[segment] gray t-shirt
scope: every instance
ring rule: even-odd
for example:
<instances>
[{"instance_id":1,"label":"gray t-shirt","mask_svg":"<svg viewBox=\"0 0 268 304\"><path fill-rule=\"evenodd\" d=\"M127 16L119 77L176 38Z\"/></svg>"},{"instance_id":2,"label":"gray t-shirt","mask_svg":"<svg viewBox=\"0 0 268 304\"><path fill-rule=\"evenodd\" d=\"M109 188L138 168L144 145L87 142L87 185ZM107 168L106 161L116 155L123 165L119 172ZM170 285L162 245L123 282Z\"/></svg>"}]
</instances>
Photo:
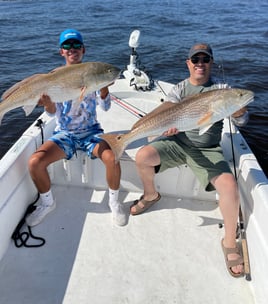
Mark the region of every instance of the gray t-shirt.
<instances>
[{"instance_id":1,"label":"gray t-shirt","mask_svg":"<svg viewBox=\"0 0 268 304\"><path fill-rule=\"evenodd\" d=\"M180 132L176 135L181 142L190 147L192 146L202 148L208 148L218 146L221 139L221 135L223 124L223 120L215 123L203 134L199 136L199 129L195 129L188 131L184 132ZM171 90L166 99L168 101L177 102L181 102L182 99L187 96L196 94L220 88L219 85L215 83L210 79L207 83L201 86L195 86L190 83L188 78L174 86Z\"/></svg>"}]
</instances>

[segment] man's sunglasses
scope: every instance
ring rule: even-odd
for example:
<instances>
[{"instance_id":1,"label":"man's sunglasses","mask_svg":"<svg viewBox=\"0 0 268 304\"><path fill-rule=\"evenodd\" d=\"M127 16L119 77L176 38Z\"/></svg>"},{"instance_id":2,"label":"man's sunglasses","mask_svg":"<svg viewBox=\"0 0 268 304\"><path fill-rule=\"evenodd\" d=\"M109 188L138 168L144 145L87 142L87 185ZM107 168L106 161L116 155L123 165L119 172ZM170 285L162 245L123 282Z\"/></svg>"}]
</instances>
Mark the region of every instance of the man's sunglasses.
<instances>
[{"instance_id":1,"label":"man's sunglasses","mask_svg":"<svg viewBox=\"0 0 268 304\"><path fill-rule=\"evenodd\" d=\"M211 59L211 57L209 56L202 57L196 56L194 56L190 58L191 62L194 64L196 64L200 62L203 63L209 63Z\"/></svg>"},{"instance_id":2,"label":"man's sunglasses","mask_svg":"<svg viewBox=\"0 0 268 304\"><path fill-rule=\"evenodd\" d=\"M83 44L79 43L75 43L75 42L73 43L66 43L61 45L61 48L65 50L70 50L71 48L76 49L81 49L83 46Z\"/></svg>"}]
</instances>

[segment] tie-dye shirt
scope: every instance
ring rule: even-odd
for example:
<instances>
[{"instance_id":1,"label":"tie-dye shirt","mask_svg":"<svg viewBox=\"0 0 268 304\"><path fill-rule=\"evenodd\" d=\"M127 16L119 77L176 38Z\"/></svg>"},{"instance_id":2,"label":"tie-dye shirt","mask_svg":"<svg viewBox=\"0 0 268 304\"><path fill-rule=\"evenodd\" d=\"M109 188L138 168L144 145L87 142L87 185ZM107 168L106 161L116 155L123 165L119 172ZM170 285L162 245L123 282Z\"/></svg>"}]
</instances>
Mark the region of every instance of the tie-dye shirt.
<instances>
[{"instance_id":1,"label":"tie-dye shirt","mask_svg":"<svg viewBox=\"0 0 268 304\"><path fill-rule=\"evenodd\" d=\"M105 99L101 99L99 91L88 94L81 102L78 99L74 101L70 100L62 103L56 103L56 127L55 131L67 131L73 133L78 133L90 131L96 127L96 125L99 125L97 118L96 108L98 104L105 112L112 106L109 93Z\"/></svg>"}]
</instances>

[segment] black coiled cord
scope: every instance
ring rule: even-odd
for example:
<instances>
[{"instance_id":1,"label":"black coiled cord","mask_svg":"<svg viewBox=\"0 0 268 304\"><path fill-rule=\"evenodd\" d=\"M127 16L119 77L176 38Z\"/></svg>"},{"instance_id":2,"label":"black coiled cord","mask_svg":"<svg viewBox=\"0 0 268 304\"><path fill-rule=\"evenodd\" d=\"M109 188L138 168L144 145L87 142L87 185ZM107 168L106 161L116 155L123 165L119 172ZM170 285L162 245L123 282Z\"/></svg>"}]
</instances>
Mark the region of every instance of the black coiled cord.
<instances>
[{"instance_id":1,"label":"black coiled cord","mask_svg":"<svg viewBox=\"0 0 268 304\"><path fill-rule=\"evenodd\" d=\"M19 248L23 246L29 248L35 247L39 247L43 246L46 242L44 238L33 235L31 227L27 225L28 231L21 231L25 223L26 225L26 217L36 209L35 203L37 202L40 196L38 192L36 200L28 206L26 211L24 215L16 227L11 237L14 241L16 247ZM41 132L42 145L44 142L44 138L43 123L42 119L38 119L35 125L35 126L40 128ZM30 238L39 241L39 243L35 244L29 244L29 242L28 242Z\"/></svg>"}]
</instances>

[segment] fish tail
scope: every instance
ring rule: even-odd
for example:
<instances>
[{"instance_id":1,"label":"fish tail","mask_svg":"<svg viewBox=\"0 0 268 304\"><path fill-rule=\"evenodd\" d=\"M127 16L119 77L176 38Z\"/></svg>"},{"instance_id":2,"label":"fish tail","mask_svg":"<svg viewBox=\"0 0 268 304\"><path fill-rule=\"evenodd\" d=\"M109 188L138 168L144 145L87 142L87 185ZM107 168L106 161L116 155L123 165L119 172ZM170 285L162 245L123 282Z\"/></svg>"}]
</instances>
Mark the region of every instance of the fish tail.
<instances>
[{"instance_id":1,"label":"fish tail","mask_svg":"<svg viewBox=\"0 0 268 304\"><path fill-rule=\"evenodd\" d=\"M117 163L122 155L127 145L126 141L124 139L124 135L122 134L103 134L99 136L106 142L107 142L113 152L115 156L115 162Z\"/></svg>"}]
</instances>

